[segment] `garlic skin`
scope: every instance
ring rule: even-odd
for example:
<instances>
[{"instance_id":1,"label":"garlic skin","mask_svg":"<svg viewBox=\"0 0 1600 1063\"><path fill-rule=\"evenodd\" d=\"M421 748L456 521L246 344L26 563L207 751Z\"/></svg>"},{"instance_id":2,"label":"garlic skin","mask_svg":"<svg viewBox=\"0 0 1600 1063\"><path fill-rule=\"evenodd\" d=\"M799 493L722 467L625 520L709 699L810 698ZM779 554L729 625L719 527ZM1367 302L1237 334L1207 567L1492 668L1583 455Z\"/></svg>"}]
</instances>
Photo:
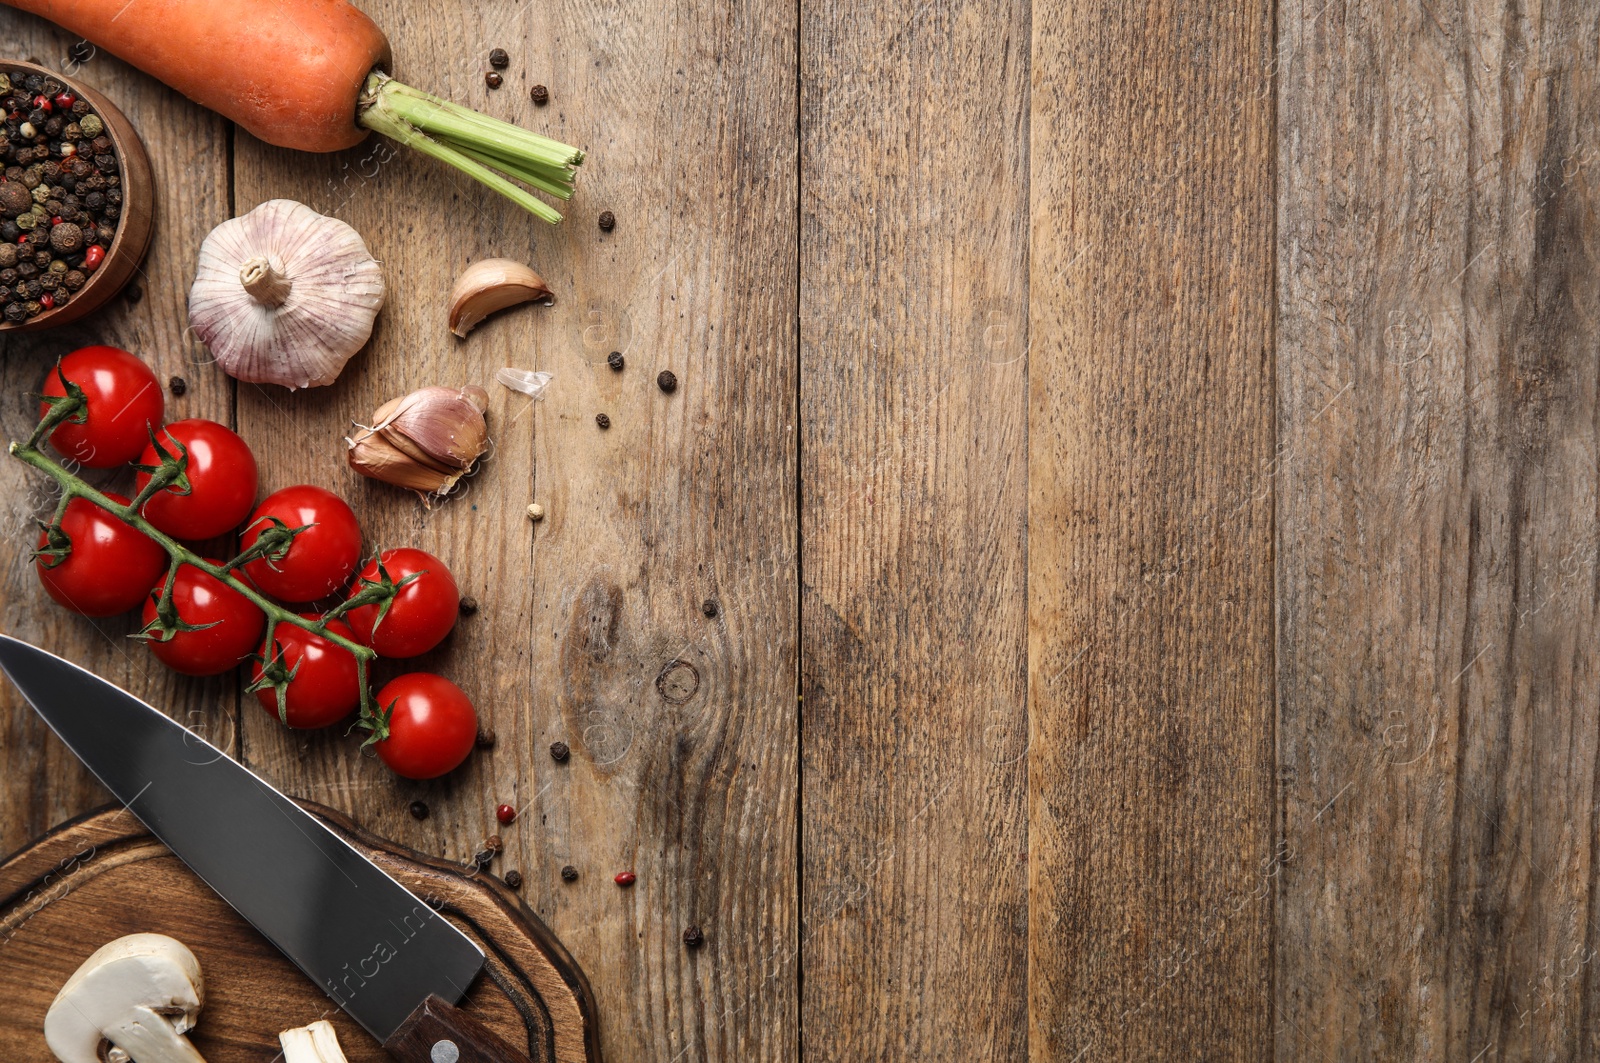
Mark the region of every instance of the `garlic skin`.
<instances>
[{"instance_id":1,"label":"garlic skin","mask_svg":"<svg viewBox=\"0 0 1600 1063\"><path fill-rule=\"evenodd\" d=\"M458 337L464 337L480 322L492 313L520 303L544 299L546 306L554 302L553 293L540 275L523 263L510 259L499 258L483 260L472 264L459 276L452 289L450 299L449 328Z\"/></svg>"},{"instance_id":2,"label":"garlic skin","mask_svg":"<svg viewBox=\"0 0 1600 1063\"><path fill-rule=\"evenodd\" d=\"M279 384L292 389L332 384L352 356L366 343L386 295L380 268L357 231L339 219L323 216L302 203L280 199L267 201L245 215L219 224L202 243L196 276L189 295L189 323L226 373L245 382Z\"/></svg>"},{"instance_id":3,"label":"garlic skin","mask_svg":"<svg viewBox=\"0 0 1600 1063\"><path fill-rule=\"evenodd\" d=\"M472 385L460 388L428 386L379 406L372 427L358 425L359 431L346 439L348 463L360 474L428 495L447 493L488 447L489 439L484 413L488 398L485 389Z\"/></svg>"}]
</instances>

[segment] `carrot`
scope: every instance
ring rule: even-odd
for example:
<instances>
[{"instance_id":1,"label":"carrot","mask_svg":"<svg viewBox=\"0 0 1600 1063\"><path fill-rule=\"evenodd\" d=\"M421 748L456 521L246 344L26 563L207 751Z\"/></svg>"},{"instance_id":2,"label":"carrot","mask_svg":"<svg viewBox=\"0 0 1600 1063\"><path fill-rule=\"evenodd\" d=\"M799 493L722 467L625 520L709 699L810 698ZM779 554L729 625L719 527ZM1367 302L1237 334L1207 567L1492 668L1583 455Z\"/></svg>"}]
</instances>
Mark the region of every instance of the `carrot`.
<instances>
[{"instance_id":1,"label":"carrot","mask_svg":"<svg viewBox=\"0 0 1600 1063\"><path fill-rule=\"evenodd\" d=\"M389 43L375 23L345 0L3 0L5 4L42 16L87 39L272 144L310 152L337 151L359 143L371 128L448 163L549 221L560 221L561 214L507 178L506 174L564 198L570 196L575 167L583 161L582 151L415 90L386 76L391 57Z\"/></svg>"}]
</instances>

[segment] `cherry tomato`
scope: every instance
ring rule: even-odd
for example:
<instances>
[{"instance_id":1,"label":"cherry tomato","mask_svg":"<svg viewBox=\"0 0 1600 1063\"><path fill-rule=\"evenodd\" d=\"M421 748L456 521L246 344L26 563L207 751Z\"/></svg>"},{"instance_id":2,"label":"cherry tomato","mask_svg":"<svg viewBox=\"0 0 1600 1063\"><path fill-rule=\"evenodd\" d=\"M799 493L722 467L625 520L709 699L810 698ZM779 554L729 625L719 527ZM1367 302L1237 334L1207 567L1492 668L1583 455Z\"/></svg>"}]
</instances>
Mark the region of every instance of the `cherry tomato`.
<instances>
[{"instance_id":1,"label":"cherry tomato","mask_svg":"<svg viewBox=\"0 0 1600 1063\"><path fill-rule=\"evenodd\" d=\"M262 532L273 526L270 519L275 517L290 529L311 526L295 537L285 557L278 560L262 558L244 565L244 572L253 584L264 592L289 602L309 602L344 590L360 560L361 531L353 511L340 497L323 488L311 485L300 485L278 490L257 506L242 536L241 549L247 549L256 543Z\"/></svg>"},{"instance_id":2,"label":"cherry tomato","mask_svg":"<svg viewBox=\"0 0 1600 1063\"><path fill-rule=\"evenodd\" d=\"M201 570L184 564L178 569L174 585L174 601L179 618L188 624L209 626L197 631L180 631L164 642L152 637L146 642L156 657L175 671L194 676L215 675L230 669L260 646L266 618L259 608L237 591ZM147 597L143 612L144 624L149 625L157 616L158 587Z\"/></svg>"},{"instance_id":3,"label":"cherry tomato","mask_svg":"<svg viewBox=\"0 0 1600 1063\"><path fill-rule=\"evenodd\" d=\"M399 590L381 621L377 620L379 605L364 605L350 611L346 616L358 639L384 657L401 658L417 656L437 646L454 626L459 612L459 591L449 569L437 557L417 549L403 548L384 552L379 559L368 563L352 589L352 596L363 588L365 581L378 582L380 562L392 581L397 585L412 574L420 574Z\"/></svg>"},{"instance_id":4,"label":"cherry tomato","mask_svg":"<svg viewBox=\"0 0 1600 1063\"><path fill-rule=\"evenodd\" d=\"M88 617L103 617L116 615L137 608L167 569L167 554L161 546L107 511L81 497L69 503L60 525L70 542L70 552L53 566L49 557L39 556L34 564L40 581L49 596L65 607ZM117 503L127 504L128 498L108 492L107 496ZM41 550L47 545L47 534L41 534L38 545Z\"/></svg>"},{"instance_id":5,"label":"cherry tomato","mask_svg":"<svg viewBox=\"0 0 1600 1063\"><path fill-rule=\"evenodd\" d=\"M294 673L286 688L287 724L293 728L318 728L337 722L356 708L360 699L359 676L355 657L347 650L323 637L290 624L280 623L274 629L272 655L278 657L286 669ZM255 692L260 703L275 718L279 715L276 689L268 686ZM329 631L345 638L353 638L349 626L337 619L326 624ZM259 661L251 669L252 684L262 679L263 669ZM269 647L263 642L259 653L264 658L269 658ZM305 619L316 620L316 614L301 614Z\"/></svg>"},{"instance_id":6,"label":"cherry tomato","mask_svg":"<svg viewBox=\"0 0 1600 1063\"><path fill-rule=\"evenodd\" d=\"M191 419L171 423L157 433L161 445L176 458L178 442L188 449L187 475L190 487L188 494L177 494L177 484L170 485L145 502L142 515L164 533L186 540L206 540L232 530L248 516L254 501L258 476L255 458L246 443L229 428L209 420ZM147 445L138 464L156 467L161 462L153 445ZM142 490L151 477L142 471L136 478L137 490Z\"/></svg>"},{"instance_id":7,"label":"cherry tomato","mask_svg":"<svg viewBox=\"0 0 1600 1063\"><path fill-rule=\"evenodd\" d=\"M110 346L90 346L69 353L47 374L41 390L45 397L63 397L66 393L61 374L84 391L87 402L86 419L81 425L66 420L54 429L50 440L60 453L88 467L105 468L121 465L137 457L147 445L149 428L160 426L164 408L163 390L150 368L133 354ZM50 405L41 401L38 414L43 419Z\"/></svg>"},{"instance_id":8,"label":"cherry tomato","mask_svg":"<svg viewBox=\"0 0 1600 1063\"><path fill-rule=\"evenodd\" d=\"M464 692L449 680L429 673L410 673L398 677L382 688L377 697L379 708L389 713L388 737L374 744L375 753L396 773L409 779L431 779L445 774L461 764L475 745L477 718L473 705Z\"/></svg>"}]
</instances>

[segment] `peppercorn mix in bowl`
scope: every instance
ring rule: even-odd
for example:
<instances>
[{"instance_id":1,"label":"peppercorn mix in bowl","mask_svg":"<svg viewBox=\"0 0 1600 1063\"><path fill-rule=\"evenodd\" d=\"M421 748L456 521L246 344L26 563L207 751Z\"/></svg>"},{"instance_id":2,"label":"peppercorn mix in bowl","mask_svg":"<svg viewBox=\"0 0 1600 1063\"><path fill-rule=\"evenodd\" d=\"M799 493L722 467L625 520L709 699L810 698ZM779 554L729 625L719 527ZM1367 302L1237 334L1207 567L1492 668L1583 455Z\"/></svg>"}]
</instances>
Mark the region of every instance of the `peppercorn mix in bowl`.
<instances>
[{"instance_id":1,"label":"peppercorn mix in bowl","mask_svg":"<svg viewBox=\"0 0 1600 1063\"><path fill-rule=\"evenodd\" d=\"M111 300L139 268L149 244L153 217L152 173L144 148L131 124L103 95L75 80L36 64L0 60L0 262L0 329L31 331L74 322Z\"/></svg>"}]
</instances>

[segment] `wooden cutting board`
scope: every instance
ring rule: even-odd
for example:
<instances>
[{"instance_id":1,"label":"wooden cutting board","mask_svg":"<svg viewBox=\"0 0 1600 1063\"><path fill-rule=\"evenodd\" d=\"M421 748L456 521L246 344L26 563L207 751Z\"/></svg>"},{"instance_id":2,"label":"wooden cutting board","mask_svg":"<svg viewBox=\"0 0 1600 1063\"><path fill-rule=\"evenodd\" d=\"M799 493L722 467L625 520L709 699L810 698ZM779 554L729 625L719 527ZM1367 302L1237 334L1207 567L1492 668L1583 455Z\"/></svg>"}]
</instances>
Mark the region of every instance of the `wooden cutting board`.
<instances>
[{"instance_id":1,"label":"wooden cutting board","mask_svg":"<svg viewBox=\"0 0 1600 1063\"><path fill-rule=\"evenodd\" d=\"M375 1041L120 806L99 810L67 823L0 864L0 1022L0 1059L10 1063L54 1060L41 1035L44 1016L58 989L90 953L111 939L136 931L164 933L184 942L199 959L207 998L192 1039L209 1063L267 1062L280 1055L277 1032L327 1017L351 1063L381 1063L389 1058ZM464 931L485 951L488 964L461 1006L539 1063L600 1063L594 1013L586 979L562 945L513 892L485 871L469 877L462 869L368 835L339 813L305 802L301 804Z\"/></svg>"}]
</instances>

